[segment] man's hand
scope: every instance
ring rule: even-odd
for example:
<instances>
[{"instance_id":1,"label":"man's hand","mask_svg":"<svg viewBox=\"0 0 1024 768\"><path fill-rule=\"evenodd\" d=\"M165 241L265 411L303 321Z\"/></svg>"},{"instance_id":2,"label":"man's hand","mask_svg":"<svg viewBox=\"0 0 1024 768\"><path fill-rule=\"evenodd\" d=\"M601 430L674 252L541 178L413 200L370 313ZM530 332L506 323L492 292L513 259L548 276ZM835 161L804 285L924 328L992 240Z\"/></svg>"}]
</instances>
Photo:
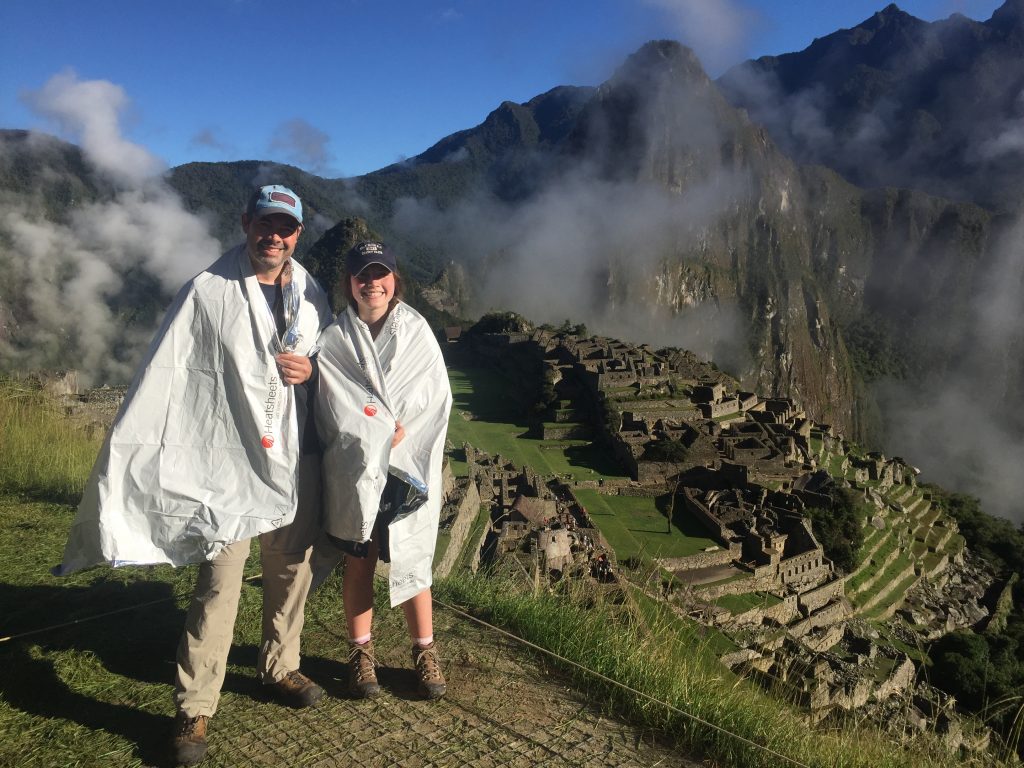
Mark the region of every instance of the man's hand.
<instances>
[{"instance_id":1,"label":"man's hand","mask_svg":"<svg viewBox=\"0 0 1024 768\"><path fill-rule=\"evenodd\" d=\"M280 353L274 357L281 371L282 380L287 384L292 385L301 384L309 379L312 374L312 363L308 357L290 353Z\"/></svg>"},{"instance_id":2,"label":"man's hand","mask_svg":"<svg viewBox=\"0 0 1024 768\"><path fill-rule=\"evenodd\" d=\"M397 446L402 440L405 436L405 431L401 424L396 421L395 431L392 440L391 447L393 448Z\"/></svg>"}]
</instances>

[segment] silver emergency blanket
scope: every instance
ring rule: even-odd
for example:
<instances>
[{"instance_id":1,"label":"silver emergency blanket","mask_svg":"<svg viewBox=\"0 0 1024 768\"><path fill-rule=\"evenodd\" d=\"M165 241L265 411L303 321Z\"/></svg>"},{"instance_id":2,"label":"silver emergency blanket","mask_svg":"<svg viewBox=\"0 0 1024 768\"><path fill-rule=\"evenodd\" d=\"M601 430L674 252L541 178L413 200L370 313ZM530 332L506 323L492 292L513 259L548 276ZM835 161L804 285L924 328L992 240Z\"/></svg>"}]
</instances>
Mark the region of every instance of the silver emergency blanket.
<instances>
[{"instance_id":1,"label":"silver emergency blanket","mask_svg":"<svg viewBox=\"0 0 1024 768\"><path fill-rule=\"evenodd\" d=\"M81 501L57 574L65 574L100 563L115 565L169 563L177 566L212 559L225 545L290 524L296 511L299 450L294 388L283 383L273 356L284 348L273 317L256 278L244 244L233 249L183 287L170 306L103 445ZM332 319L323 289L296 263L290 278L300 298L295 309L293 338L299 337L295 353L309 354L321 328Z\"/></svg>"},{"instance_id":2,"label":"silver emergency blanket","mask_svg":"<svg viewBox=\"0 0 1024 768\"><path fill-rule=\"evenodd\" d=\"M319 376L315 411L318 430L323 446L324 530L340 539L364 543L370 538L389 472L407 482L417 494L425 494L426 501L389 524L391 562L389 580L391 606L397 606L432 585L432 565L442 501L441 475L445 440L452 397L441 350L425 319L410 306L400 303L393 308L376 340L350 306L320 335ZM397 419L403 426L406 437L394 448L390 447Z\"/></svg>"}]
</instances>

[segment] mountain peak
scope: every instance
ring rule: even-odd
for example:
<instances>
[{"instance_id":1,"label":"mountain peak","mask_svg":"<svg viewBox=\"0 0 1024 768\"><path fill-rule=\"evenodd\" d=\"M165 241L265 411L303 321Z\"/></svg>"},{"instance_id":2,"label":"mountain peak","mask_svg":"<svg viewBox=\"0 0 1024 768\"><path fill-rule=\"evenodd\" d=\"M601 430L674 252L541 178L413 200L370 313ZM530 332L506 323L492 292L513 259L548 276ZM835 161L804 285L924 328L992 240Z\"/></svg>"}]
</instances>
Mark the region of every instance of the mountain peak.
<instances>
[{"instance_id":1,"label":"mountain peak","mask_svg":"<svg viewBox=\"0 0 1024 768\"><path fill-rule=\"evenodd\" d=\"M628 58L626 67L644 69L654 68L678 72L688 78L701 82L708 82L708 77L696 54L688 47L674 40L654 40L645 44Z\"/></svg>"},{"instance_id":2,"label":"mountain peak","mask_svg":"<svg viewBox=\"0 0 1024 768\"><path fill-rule=\"evenodd\" d=\"M894 3L891 3L883 9L872 16L872 20L878 20L884 22L889 22L901 19L904 17L915 18L905 12Z\"/></svg>"},{"instance_id":3,"label":"mountain peak","mask_svg":"<svg viewBox=\"0 0 1024 768\"><path fill-rule=\"evenodd\" d=\"M995 10L991 18L987 24L993 27L1005 29L1019 28L1024 28L1024 0L1007 0L1002 6Z\"/></svg>"},{"instance_id":4,"label":"mountain peak","mask_svg":"<svg viewBox=\"0 0 1024 768\"><path fill-rule=\"evenodd\" d=\"M928 23L902 10L895 4L890 4L883 9L877 12L851 30L857 37L853 42L865 42L877 39L894 40L905 32L927 27Z\"/></svg>"}]
</instances>

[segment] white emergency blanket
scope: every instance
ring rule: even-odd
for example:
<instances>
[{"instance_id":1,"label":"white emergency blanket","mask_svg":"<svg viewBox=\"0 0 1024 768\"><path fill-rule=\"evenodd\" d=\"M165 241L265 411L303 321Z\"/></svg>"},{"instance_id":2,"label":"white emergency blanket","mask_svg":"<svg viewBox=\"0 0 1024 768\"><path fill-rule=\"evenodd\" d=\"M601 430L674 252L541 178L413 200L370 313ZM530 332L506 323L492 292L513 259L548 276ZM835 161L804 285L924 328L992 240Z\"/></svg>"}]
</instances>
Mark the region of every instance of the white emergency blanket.
<instances>
[{"instance_id":1,"label":"white emergency blanket","mask_svg":"<svg viewBox=\"0 0 1024 768\"><path fill-rule=\"evenodd\" d=\"M319 376L315 411L318 430L323 446L324 525L327 532L340 539L365 543L370 538L389 471L427 490L425 503L389 525L391 563L389 581L391 606L398 605L430 586L442 497L441 476L445 438L452 397L441 350L425 319L410 306L400 303L393 308L376 339L350 306L320 335ZM406 437L394 448L390 447L397 419L403 426Z\"/></svg>"},{"instance_id":2,"label":"white emergency blanket","mask_svg":"<svg viewBox=\"0 0 1024 768\"><path fill-rule=\"evenodd\" d=\"M171 304L102 447L83 496L65 550L59 575L104 562L113 565L164 563L180 565L212 559L226 545L289 524L295 515L300 451L294 388L282 382L273 356L281 349L275 322L243 245L233 249L183 287ZM300 293L296 354L309 354L331 315L323 289L294 261L291 279Z\"/></svg>"}]
</instances>

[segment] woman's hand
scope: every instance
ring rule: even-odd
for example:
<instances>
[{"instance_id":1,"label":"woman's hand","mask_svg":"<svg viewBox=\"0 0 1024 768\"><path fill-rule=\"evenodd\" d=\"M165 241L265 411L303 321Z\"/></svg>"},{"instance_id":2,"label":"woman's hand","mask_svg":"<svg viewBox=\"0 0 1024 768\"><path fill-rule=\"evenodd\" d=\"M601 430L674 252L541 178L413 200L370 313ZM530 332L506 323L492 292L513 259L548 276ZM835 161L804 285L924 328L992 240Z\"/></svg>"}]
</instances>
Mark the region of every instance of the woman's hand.
<instances>
[{"instance_id":1,"label":"woman's hand","mask_svg":"<svg viewBox=\"0 0 1024 768\"><path fill-rule=\"evenodd\" d=\"M312 374L312 364L309 357L290 353L280 353L274 356L281 372L282 379L286 384L295 385L303 383L309 379Z\"/></svg>"},{"instance_id":2,"label":"woman's hand","mask_svg":"<svg viewBox=\"0 0 1024 768\"><path fill-rule=\"evenodd\" d=\"M391 446L393 448L397 446L405 437L405 431L400 422L396 420L395 431L392 439Z\"/></svg>"}]
</instances>

